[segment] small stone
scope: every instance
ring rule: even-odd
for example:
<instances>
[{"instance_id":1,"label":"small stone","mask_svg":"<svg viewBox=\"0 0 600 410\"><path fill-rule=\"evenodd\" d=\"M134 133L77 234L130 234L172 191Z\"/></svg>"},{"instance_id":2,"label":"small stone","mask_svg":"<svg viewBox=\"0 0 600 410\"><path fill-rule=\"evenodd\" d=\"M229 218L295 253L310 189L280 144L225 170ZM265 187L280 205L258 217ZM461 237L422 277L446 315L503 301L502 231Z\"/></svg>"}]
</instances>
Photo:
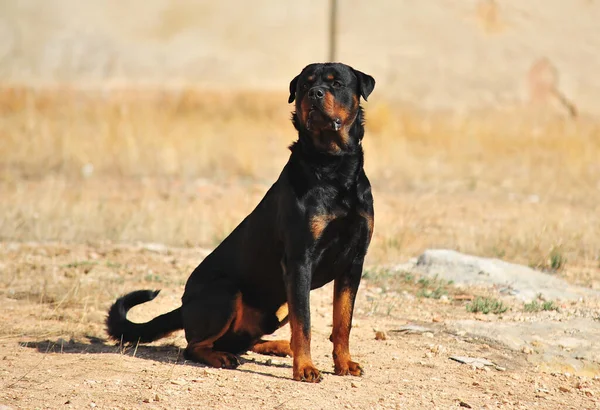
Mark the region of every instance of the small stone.
<instances>
[{"instance_id":1,"label":"small stone","mask_svg":"<svg viewBox=\"0 0 600 410\"><path fill-rule=\"evenodd\" d=\"M562 386L560 386L559 389L560 391L565 393L570 392L570 389L566 387Z\"/></svg>"},{"instance_id":2,"label":"small stone","mask_svg":"<svg viewBox=\"0 0 600 410\"><path fill-rule=\"evenodd\" d=\"M522 346L524 347L520 350L524 353L527 354L532 354L533 352L533 350L527 346Z\"/></svg>"},{"instance_id":3,"label":"small stone","mask_svg":"<svg viewBox=\"0 0 600 410\"><path fill-rule=\"evenodd\" d=\"M157 393L154 398L154 401L159 402L160 400L160 398Z\"/></svg>"},{"instance_id":4,"label":"small stone","mask_svg":"<svg viewBox=\"0 0 600 410\"><path fill-rule=\"evenodd\" d=\"M444 320L439 316L435 316L432 318L432 322L437 323L441 322Z\"/></svg>"},{"instance_id":5,"label":"small stone","mask_svg":"<svg viewBox=\"0 0 600 410\"><path fill-rule=\"evenodd\" d=\"M429 338L433 338L434 336L434 334L430 332L425 332L424 331L423 336Z\"/></svg>"},{"instance_id":6,"label":"small stone","mask_svg":"<svg viewBox=\"0 0 600 410\"><path fill-rule=\"evenodd\" d=\"M504 367L496 365L495 368L497 371L501 371L502 372L506 371L506 367Z\"/></svg>"},{"instance_id":7,"label":"small stone","mask_svg":"<svg viewBox=\"0 0 600 410\"><path fill-rule=\"evenodd\" d=\"M152 399L150 398L147 398L143 399L143 402L146 403L151 403L152 401Z\"/></svg>"},{"instance_id":8,"label":"small stone","mask_svg":"<svg viewBox=\"0 0 600 410\"><path fill-rule=\"evenodd\" d=\"M375 340L387 340L387 336L386 336L385 332L381 331L376 331L375 334Z\"/></svg>"},{"instance_id":9,"label":"small stone","mask_svg":"<svg viewBox=\"0 0 600 410\"><path fill-rule=\"evenodd\" d=\"M95 408L97 406L95 402L91 402L90 405L91 408Z\"/></svg>"},{"instance_id":10,"label":"small stone","mask_svg":"<svg viewBox=\"0 0 600 410\"><path fill-rule=\"evenodd\" d=\"M354 381L351 382L351 387L356 388L360 387L360 384L358 382Z\"/></svg>"}]
</instances>

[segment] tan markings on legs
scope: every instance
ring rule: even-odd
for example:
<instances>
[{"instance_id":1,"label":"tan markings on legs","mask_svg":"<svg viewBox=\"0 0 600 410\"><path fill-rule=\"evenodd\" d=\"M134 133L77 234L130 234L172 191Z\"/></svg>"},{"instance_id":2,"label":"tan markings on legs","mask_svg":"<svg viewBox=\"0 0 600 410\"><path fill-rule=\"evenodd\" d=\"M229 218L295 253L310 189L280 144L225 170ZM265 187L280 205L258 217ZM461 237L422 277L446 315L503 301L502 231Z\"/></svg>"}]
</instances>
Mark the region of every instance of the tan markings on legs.
<instances>
[{"instance_id":1,"label":"tan markings on legs","mask_svg":"<svg viewBox=\"0 0 600 410\"><path fill-rule=\"evenodd\" d=\"M289 304L285 303L284 304L280 306L278 310L276 312L276 316L280 323L280 327L284 326L288 322L289 316L289 310L288 305Z\"/></svg>"},{"instance_id":2,"label":"tan markings on legs","mask_svg":"<svg viewBox=\"0 0 600 410\"><path fill-rule=\"evenodd\" d=\"M259 340L251 349L253 352L266 355L273 355L283 357L288 356L293 357L293 353L291 349L290 342L286 340L274 340L276 341Z\"/></svg>"},{"instance_id":3,"label":"tan markings on legs","mask_svg":"<svg viewBox=\"0 0 600 410\"><path fill-rule=\"evenodd\" d=\"M234 368L239 366L239 361L236 356L230 353L215 351L212 349L215 341L222 337L230 328L236 316L235 309L231 316L221 330L215 335L200 341L193 341L189 342L186 348L186 357L190 358L198 362L203 363L216 368ZM242 298L237 294L235 304L237 300Z\"/></svg>"},{"instance_id":4,"label":"tan markings on legs","mask_svg":"<svg viewBox=\"0 0 600 410\"><path fill-rule=\"evenodd\" d=\"M310 350L310 332L305 335L302 329L304 324L294 315L291 315L290 320L292 334L290 343L293 356L293 379L298 381L315 382L320 382L322 377L319 371L312 362Z\"/></svg>"},{"instance_id":5,"label":"tan markings on legs","mask_svg":"<svg viewBox=\"0 0 600 410\"><path fill-rule=\"evenodd\" d=\"M238 333L247 333L252 337L258 338L264 334L264 332L261 326L265 313L244 303L240 294L236 299L234 311L235 311L235 318L232 325L233 332Z\"/></svg>"},{"instance_id":6,"label":"tan markings on legs","mask_svg":"<svg viewBox=\"0 0 600 410\"><path fill-rule=\"evenodd\" d=\"M351 326L353 303L353 296L350 290L346 289L339 291L336 286L335 293L333 315L333 329L331 337L334 346L333 350L334 366L335 375L349 375L359 376L363 373L362 369L358 363L352 361L349 350L349 338Z\"/></svg>"},{"instance_id":7,"label":"tan markings on legs","mask_svg":"<svg viewBox=\"0 0 600 410\"><path fill-rule=\"evenodd\" d=\"M223 368L232 369L238 367L240 363L236 355L226 352L214 351L212 348L204 347L199 344L188 344L187 349L186 347L187 356L192 358L196 361L217 368Z\"/></svg>"}]
</instances>

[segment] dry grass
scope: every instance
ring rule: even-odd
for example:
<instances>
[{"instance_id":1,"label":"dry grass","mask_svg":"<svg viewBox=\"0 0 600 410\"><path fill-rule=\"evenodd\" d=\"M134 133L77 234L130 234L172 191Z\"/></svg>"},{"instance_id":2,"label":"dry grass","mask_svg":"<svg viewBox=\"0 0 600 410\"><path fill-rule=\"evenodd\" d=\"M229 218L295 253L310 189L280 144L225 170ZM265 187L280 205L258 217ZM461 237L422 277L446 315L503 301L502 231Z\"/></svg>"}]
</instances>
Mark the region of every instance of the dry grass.
<instances>
[{"instance_id":1,"label":"dry grass","mask_svg":"<svg viewBox=\"0 0 600 410\"><path fill-rule=\"evenodd\" d=\"M288 157L287 147L295 138L285 94L223 92L138 90L91 91L3 89L0 97L0 240L48 240L67 241L162 242L173 245L214 247L256 204L277 176ZM394 262L436 245L484 255L495 256L536 266L551 266L559 248L561 260L567 261L561 274L569 276L576 270L579 280L588 284L597 279L600 250L600 124L581 117L577 121L521 111L463 116L423 113L405 106L372 102L367 105L366 165L376 196L376 231L368 263Z\"/></svg>"}]
</instances>

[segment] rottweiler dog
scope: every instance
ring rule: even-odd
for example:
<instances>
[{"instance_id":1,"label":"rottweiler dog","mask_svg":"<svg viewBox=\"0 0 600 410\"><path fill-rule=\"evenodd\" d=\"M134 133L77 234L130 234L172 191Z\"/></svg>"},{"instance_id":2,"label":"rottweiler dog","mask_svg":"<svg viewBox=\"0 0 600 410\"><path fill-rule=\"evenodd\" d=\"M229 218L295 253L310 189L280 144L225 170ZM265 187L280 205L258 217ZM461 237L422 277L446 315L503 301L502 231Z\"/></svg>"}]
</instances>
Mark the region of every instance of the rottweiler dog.
<instances>
[{"instance_id":1,"label":"rottweiler dog","mask_svg":"<svg viewBox=\"0 0 600 410\"><path fill-rule=\"evenodd\" d=\"M279 177L256 207L191 274L186 284L181 307L141 324L130 322L125 315L134 306L154 299L159 291L141 290L130 293L118 299L110 309L106 321L108 333L113 340L131 343L152 342L178 329L184 329L187 343L184 355L186 359L221 368L235 368L240 364L236 355L250 350L258 353L293 357L293 380L319 382L322 376L311 360L310 291L334 280L333 326L331 337L335 374L360 376L363 372L361 366L350 358L349 341L355 298L362 274L364 260L374 229L374 210L370 183L363 169L364 114L359 98L367 99L376 85L373 77L342 63L315 63L307 66L290 83L289 103L296 102L292 120L299 137L290 147L291 154ZM289 321L291 328L291 341L271 341L261 339L263 335L272 333Z\"/></svg>"}]
</instances>

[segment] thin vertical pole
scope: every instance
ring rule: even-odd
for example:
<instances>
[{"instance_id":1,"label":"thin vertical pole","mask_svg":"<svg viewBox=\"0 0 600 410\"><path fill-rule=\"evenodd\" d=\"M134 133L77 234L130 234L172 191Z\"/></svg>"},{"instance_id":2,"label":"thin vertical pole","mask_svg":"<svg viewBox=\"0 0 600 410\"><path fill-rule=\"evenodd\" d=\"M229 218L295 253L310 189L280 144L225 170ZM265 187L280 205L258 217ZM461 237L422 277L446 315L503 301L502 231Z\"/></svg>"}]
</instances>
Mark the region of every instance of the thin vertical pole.
<instances>
[{"instance_id":1,"label":"thin vertical pole","mask_svg":"<svg viewBox=\"0 0 600 410\"><path fill-rule=\"evenodd\" d=\"M338 1L336 0L330 0L329 29L329 53L328 57L330 62L334 62L336 60L337 48L337 19L338 9L337 5Z\"/></svg>"}]
</instances>

